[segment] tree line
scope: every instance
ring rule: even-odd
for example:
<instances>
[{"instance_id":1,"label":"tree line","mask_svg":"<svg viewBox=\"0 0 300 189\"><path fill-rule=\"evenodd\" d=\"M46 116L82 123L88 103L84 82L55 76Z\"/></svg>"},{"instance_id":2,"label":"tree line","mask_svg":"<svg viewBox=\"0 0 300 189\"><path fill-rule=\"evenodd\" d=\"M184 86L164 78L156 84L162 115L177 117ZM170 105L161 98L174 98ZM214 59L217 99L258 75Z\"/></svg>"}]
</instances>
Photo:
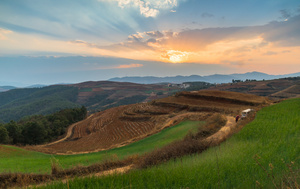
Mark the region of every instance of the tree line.
<instances>
[{"instance_id":1,"label":"tree line","mask_svg":"<svg viewBox=\"0 0 300 189\"><path fill-rule=\"evenodd\" d=\"M0 123L0 143L4 144L25 145L29 144L30 145L34 145L52 141L56 139L65 133L68 126L74 123L82 120L86 118L87 112L86 108L83 106L80 108L65 109L55 113L46 116L42 115L36 115L24 118L18 122L10 121L9 123L3 124Z\"/></svg>"}]
</instances>

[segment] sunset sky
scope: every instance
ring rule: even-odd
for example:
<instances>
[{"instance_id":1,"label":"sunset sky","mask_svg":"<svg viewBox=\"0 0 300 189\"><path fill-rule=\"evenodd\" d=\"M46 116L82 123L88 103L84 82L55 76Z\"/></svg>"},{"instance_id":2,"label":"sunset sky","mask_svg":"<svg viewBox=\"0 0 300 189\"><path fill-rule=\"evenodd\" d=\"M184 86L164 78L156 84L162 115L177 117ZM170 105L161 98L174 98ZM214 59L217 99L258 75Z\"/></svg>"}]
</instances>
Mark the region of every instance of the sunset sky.
<instances>
[{"instance_id":1,"label":"sunset sky","mask_svg":"<svg viewBox=\"0 0 300 189\"><path fill-rule=\"evenodd\" d=\"M300 0L170 0L0 0L0 82L7 82L23 84L37 84L72 83L93 80L105 80L113 77L134 76L155 76L200 75L242 73L256 71L272 74L284 74L300 72Z\"/></svg>"}]
</instances>

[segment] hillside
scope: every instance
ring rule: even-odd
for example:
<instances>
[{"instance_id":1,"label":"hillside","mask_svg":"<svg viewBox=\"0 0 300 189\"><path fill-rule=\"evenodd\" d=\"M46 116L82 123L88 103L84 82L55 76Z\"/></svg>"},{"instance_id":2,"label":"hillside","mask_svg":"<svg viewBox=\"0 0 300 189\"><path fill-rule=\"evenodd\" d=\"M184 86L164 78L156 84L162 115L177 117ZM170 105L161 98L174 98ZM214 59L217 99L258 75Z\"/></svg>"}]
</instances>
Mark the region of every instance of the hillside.
<instances>
[{"instance_id":1,"label":"hillside","mask_svg":"<svg viewBox=\"0 0 300 189\"><path fill-rule=\"evenodd\" d=\"M52 86L43 88L21 89L15 89L0 93L0 121L7 122L11 120L18 120L26 116L42 114L43 115L53 113L63 109L70 108L80 107L80 104L76 103L77 99L78 89L74 87L66 86Z\"/></svg>"},{"instance_id":2,"label":"hillside","mask_svg":"<svg viewBox=\"0 0 300 189\"><path fill-rule=\"evenodd\" d=\"M86 106L89 112L95 112L117 106L136 103L144 101L148 101L154 99L167 96L177 91L181 90L180 86L154 85L145 85L129 83L110 82L106 81L101 81L99 82L87 82L70 85L56 85L39 88L33 88L15 89L0 93L0 122L8 122L12 120L18 121L25 116L37 115L40 114L44 115L56 112L62 109ZM207 88L209 86L203 86Z\"/></svg>"},{"instance_id":3,"label":"hillside","mask_svg":"<svg viewBox=\"0 0 300 189\"><path fill-rule=\"evenodd\" d=\"M219 146L207 150L202 153L187 156L169 161L162 164L144 169L133 170L125 174L116 174L98 177L89 177L72 180L67 184L63 182L55 183L48 185L43 188L78 188L90 187L97 188L298 188L300 180L299 173L300 164L299 140L300 119L299 115L299 111L300 98L285 101L269 107L264 108L256 114L255 120L244 127L241 131Z\"/></svg>"},{"instance_id":4,"label":"hillside","mask_svg":"<svg viewBox=\"0 0 300 189\"><path fill-rule=\"evenodd\" d=\"M300 96L300 92L299 88L300 77L292 78L260 81L248 81L214 85L204 82L186 82L182 84L141 84L122 82L100 81L86 82L77 84L63 85L57 85L39 88L23 89L15 89L0 93L0 122L9 122L11 119L17 121L25 116L40 114L46 115L66 108L71 108L85 106L90 114L108 109L114 107L142 102L148 102L152 100L169 96L180 91L195 91L205 89L238 92L264 96L275 99L281 99Z\"/></svg>"},{"instance_id":5,"label":"hillside","mask_svg":"<svg viewBox=\"0 0 300 189\"><path fill-rule=\"evenodd\" d=\"M133 155L145 153L161 147L167 145L175 140L179 140L185 137L189 132L194 131L203 126L204 122L192 121L185 121L172 127L163 130L163 131L139 141L133 143L129 145L114 149L99 152L95 153L71 155L60 155L46 154L33 151L26 150L22 148L14 146L0 145L0 189L1 187L1 175L8 172L15 173L33 173L37 174L46 173L51 173L51 160L55 159L58 160L61 166L66 169L80 164L81 165L89 166L90 165L101 162L106 161L108 157L118 157L119 159L123 159Z\"/></svg>"},{"instance_id":6,"label":"hillside","mask_svg":"<svg viewBox=\"0 0 300 189\"><path fill-rule=\"evenodd\" d=\"M217 85L210 88L209 90L231 91L257 95L260 96L266 96L270 98L276 99L280 99L293 98L300 97L300 77L294 77L292 78L288 78L272 80L258 81L250 81L233 83L223 84Z\"/></svg>"},{"instance_id":7,"label":"hillside","mask_svg":"<svg viewBox=\"0 0 300 189\"><path fill-rule=\"evenodd\" d=\"M123 105L132 104L140 102L145 102L149 101L153 99L165 97L178 91L181 90L180 86L168 86L167 84L153 85L138 84L134 83L122 82L100 81L95 82L92 81L88 82L83 82L83 83L68 85L73 87L77 87L79 91L77 99L77 103L86 106L88 110L93 111L98 111L106 109Z\"/></svg>"},{"instance_id":8,"label":"hillside","mask_svg":"<svg viewBox=\"0 0 300 189\"><path fill-rule=\"evenodd\" d=\"M93 152L122 146L141 139L158 132L165 128L178 123L185 119L194 120L203 120L213 113L218 112L225 114L232 115L238 114L241 110L249 108L255 109L270 103L267 98L246 94L232 92L212 91L198 91L196 92L181 92L169 97L156 100L149 103L142 103L117 107L113 108L90 115L88 118L71 126L72 134L64 140L59 142L41 146L32 147L31 149L48 153L65 154Z\"/></svg>"}]
</instances>

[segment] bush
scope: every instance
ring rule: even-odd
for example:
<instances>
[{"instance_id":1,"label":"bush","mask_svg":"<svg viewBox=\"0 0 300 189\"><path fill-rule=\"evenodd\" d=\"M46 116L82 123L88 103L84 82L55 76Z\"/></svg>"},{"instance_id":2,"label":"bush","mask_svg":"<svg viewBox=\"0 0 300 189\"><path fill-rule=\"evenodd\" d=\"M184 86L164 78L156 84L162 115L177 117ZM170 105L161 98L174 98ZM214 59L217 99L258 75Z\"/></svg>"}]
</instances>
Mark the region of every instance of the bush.
<instances>
[{"instance_id":1,"label":"bush","mask_svg":"<svg viewBox=\"0 0 300 189\"><path fill-rule=\"evenodd\" d=\"M143 168L148 167L162 163L167 161L171 159L175 159L189 154L199 153L205 150L210 147L210 144L201 140L217 132L220 128L226 124L227 120L225 116L220 114L214 114L207 119L207 124L204 126L199 128L198 132L195 134L189 133L184 139L180 141L176 141L160 149L158 149L143 156L137 167Z\"/></svg>"},{"instance_id":2,"label":"bush","mask_svg":"<svg viewBox=\"0 0 300 189\"><path fill-rule=\"evenodd\" d=\"M7 143L9 136L8 137L8 132L6 128L2 126L0 126L0 143Z\"/></svg>"},{"instance_id":3,"label":"bush","mask_svg":"<svg viewBox=\"0 0 300 189\"><path fill-rule=\"evenodd\" d=\"M193 134L194 139L200 140L198 139L203 139L215 133L227 123L227 120L225 116L217 113L215 114L214 114L206 120L207 122L206 126L204 127L200 127L198 131L194 136ZM190 135L189 137L191 137Z\"/></svg>"}]
</instances>

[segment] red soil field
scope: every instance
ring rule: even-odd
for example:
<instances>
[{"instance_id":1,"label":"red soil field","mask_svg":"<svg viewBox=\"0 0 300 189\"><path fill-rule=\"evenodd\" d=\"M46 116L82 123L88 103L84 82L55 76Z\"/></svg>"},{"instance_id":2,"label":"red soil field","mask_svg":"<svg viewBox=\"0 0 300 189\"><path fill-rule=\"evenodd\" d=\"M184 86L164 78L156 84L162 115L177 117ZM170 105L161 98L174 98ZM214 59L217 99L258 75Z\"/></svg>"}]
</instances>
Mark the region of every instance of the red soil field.
<instances>
[{"instance_id":1,"label":"red soil field","mask_svg":"<svg viewBox=\"0 0 300 189\"><path fill-rule=\"evenodd\" d=\"M213 113L217 112L233 116L239 113L244 109L250 108L255 109L270 103L267 98L253 95L233 92L217 91L197 91L195 92L181 92L176 95L146 103L142 103L122 106L110 109L93 114L86 119L71 126L70 127L69 135L64 139L57 142L39 146L31 147L31 149L47 153L58 154L70 154L94 152L122 146L141 139L158 132L167 127L173 126L185 119L194 120L205 120Z\"/></svg>"},{"instance_id":2,"label":"red soil field","mask_svg":"<svg viewBox=\"0 0 300 189\"><path fill-rule=\"evenodd\" d=\"M283 99L288 98L299 97L300 95L300 77L296 77L298 78L288 78L272 80L260 81L255 81L243 82L224 84L217 85L209 89L210 90L232 91L236 92L240 92L244 93L257 95L262 96L268 96L269 98L276 99Z\"/></svg>"}]
</instances>

